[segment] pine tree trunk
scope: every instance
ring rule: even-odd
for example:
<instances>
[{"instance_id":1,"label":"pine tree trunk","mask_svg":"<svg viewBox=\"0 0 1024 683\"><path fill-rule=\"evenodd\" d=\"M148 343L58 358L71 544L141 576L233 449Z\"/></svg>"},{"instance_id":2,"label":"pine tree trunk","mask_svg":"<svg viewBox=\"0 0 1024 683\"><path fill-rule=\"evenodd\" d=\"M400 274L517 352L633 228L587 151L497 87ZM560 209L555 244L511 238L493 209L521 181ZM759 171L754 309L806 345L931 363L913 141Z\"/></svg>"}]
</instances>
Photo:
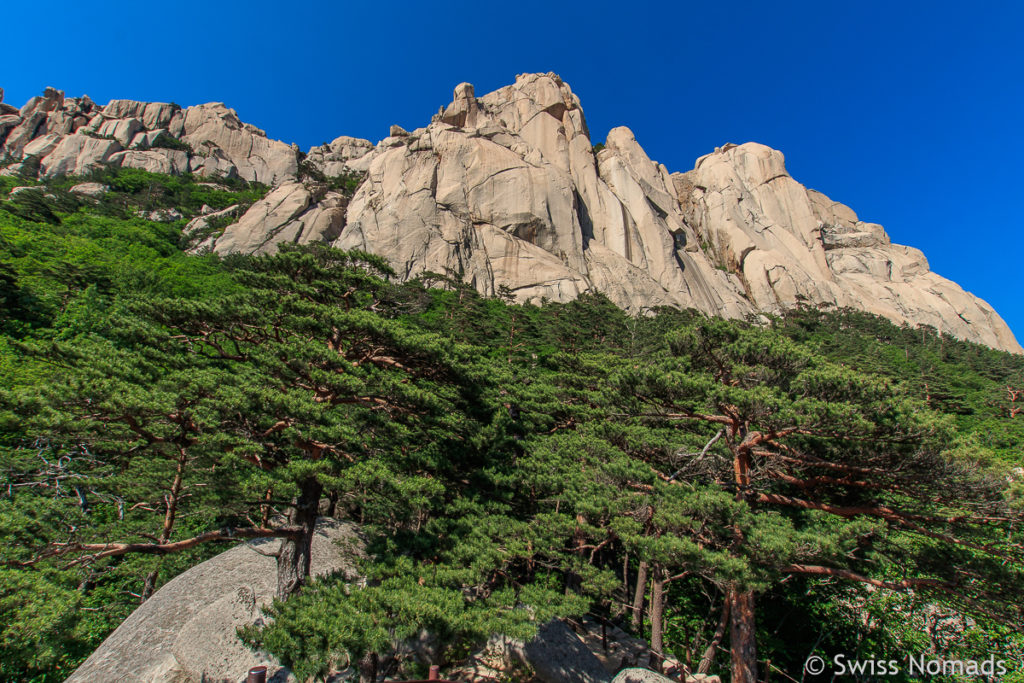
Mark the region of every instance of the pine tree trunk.
<instances>
[{"instance_id":1,"label":"pine tree trunk","mask_svg":"<svg viewBox=\"0 0 1024 683\"><path fill-rule=\"evenodd\" d=\"M703 654L697 669L697 673L704 674L708 673L713 663L719 646L729 625L729 620L731 601L729 595L727 594L723 604L720 619L710 642Z\"/></svg>"},{"instance_id":2,"label":"pine tree trunk","mask_svg":"<svg viewBox=\"0 0 1024 683\"><path fill-rule=\"evenodd\" d=\"M645 598L648 573L648 566L645 561L641 561L639 565L633 602L631 623L634 631L638 630L642 626L643 618L644 596Z\"/></svg>"},{"instance_id":3,"label":"pine tree trunk","mask_svg":"<svg viewBox=\"0 0 1024 683\"><path fill-rule=\"evenodd\" d=\"M310 571L311 547L317 518L322 485L314 476L303 481L300 485L300 494L288 515L289 525L302 527L303 532L299 538L283 538L277 561L278 576L277 597L282 600L298 592L307 581Z\"/></svg>"},{"instance_id":4,"label":"pine tree trunk","mask_svg":"<svg viewBox=\"0 0 1024 683\"><path fill-rule=\"evenodd\" d=\"M624 614L628 609L627 604L629 593L630 584L629 579L629 555L627 551L623 555L622 583L623 590L622 597L612 614L613 619L617 618Z\"/></svg>"},{"instance_id":5,"label":"pine tree trunk","mask_svg":"<svg viewBox=\"0 0 1024 683\"><path fill-rule=\"evenodd\" d=\"M651 636L651 649L649 663L649 668L661 674L664 657L664 645L665 569L659 565L655 565L652 574L652 588L650 604Z\"/></svg>"},{"instance_id":6,"label":"pine tree trunk","mask_svg":"<svg viewBox=\"0 0 1024 683\"><path fill-rule=\"evenodd\" d=\"M359 683L376 683L378 671L378 657L376 653L370 652L365 655L359 663Z\"/></svg>"},{"instance_id":7,"label":"pine tree trunk","mask_svg":"<svg viewBox=\"0 0 1024 683\"><path fill-rule=\"evenodd\" d=\"M169 493L165 495L165 518L159 540L159 544L166 544L170 539L175 523L178 504L183 484L183 477L188 461L187 451L183 448L179 448L175 475ZM145 577L140 603L143 602L151 596L155 589L159 574L159 567Z\"/></svg>"},{"instance_id":8,"label":"pine tree trunk","mask_svg":"<svg viewBox=\"0 0 1024 683\"><path fill-rule=\"evenodd\" d=\"M741 591L734 588L730 590L731 635L732 683L757 683L757 678L754 599L754 593L750 590Z\"/></svg>"}]
</instances>

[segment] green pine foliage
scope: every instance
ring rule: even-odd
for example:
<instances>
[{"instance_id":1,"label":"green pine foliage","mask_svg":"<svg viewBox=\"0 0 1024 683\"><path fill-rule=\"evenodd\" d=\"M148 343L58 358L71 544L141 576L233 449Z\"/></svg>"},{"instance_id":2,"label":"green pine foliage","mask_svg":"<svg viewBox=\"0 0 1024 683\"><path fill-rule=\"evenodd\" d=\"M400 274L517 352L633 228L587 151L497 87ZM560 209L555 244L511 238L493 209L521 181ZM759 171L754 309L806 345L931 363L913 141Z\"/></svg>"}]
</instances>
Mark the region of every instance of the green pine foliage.
<instances>
[{"instance_id":1,"label":"green pine foliage","mask_svg":"<svg viewBox=\"0 0 1024 683\"><path fill-rule=\"evenodd\" d=\"M318 246L289 247L265 256L188 256L181 251L181 228L204 205L218 209L255 202L267 189L235 181L162 176L134 170L102 170L91 179L110 187L104 196L86 199L69 191L81 178L56 179L8 198L8 187L36 184L0 176L0 583L0 680L62 681L152 590L247 533L284 535L296 573L267 613L272 622L242 631L243 641L276 654L306 681L373 659L389 677L422 677L429 661L452 667L495 634L526 639L552 617L590 615L621 624L694 669L709 646L712 673L729 674L729 636L714 636L725 601L752 594L759 665L798 678L807 655L864 652L886 660L925 650L950 657L1021 657L1022 540L1024 415L1014 413L1014 388L1024 386L1024 359L854 311L795 310L762 326L669 309L631 318L598 293L567 303L515 304L511 292L483 298L453 274L426 273L401 285L379 257ZM367 544L359 582L336 576L308 582L302 571L303 544L321 497L337 516L357 523ZM163 224L139 216L173 208L183 219ZM351 195L361 179L333 178L333 188ZM180 552L163 552L167 544L213 536Z\"/></svg>"}]
</instances>

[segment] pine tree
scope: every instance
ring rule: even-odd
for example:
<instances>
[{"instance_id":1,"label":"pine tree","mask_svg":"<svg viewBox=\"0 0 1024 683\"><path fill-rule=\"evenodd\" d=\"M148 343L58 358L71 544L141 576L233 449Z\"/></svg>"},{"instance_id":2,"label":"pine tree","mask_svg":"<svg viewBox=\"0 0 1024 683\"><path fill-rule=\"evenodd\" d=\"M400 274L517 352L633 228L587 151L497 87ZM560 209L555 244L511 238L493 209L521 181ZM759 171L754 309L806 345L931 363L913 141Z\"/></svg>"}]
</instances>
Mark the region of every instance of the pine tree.
<instances>
[{"instance_id":1,"label":"pine tree","mask_svg":"<svg viewBox=\"0 0 1024 683\"><path fill-rule=\"evenodd\" d=\"M310 547L325 480L340 485L347 469L372 467L378 479L386 475L391 461L408 457L410 451L433 451L458 432L459 383L464 377L453 346L435 336L407 328L388 316L392 287L380 275L388 274L387 266L375 257L318 247L285 249L272 256L233 259L229 266L243 289L204 301L177 298L134 301L123 324L89 345L55 350L50 357L67 367L51 387L40 428L64 440L83 439L103 444L104 466L159 454L177 465L166 499L164 528L153 542L85 543L74 540L51 545L43 555L87 553L89 561L129 553L165 554L209 541L272 536L283 538L278 560L278 593L282 598L299 590L309 574ZM190 538L171 542L174 515L187 469L196 458L203 458L216 479L208 483L223 497L220 514L253 520L251 525L209 530ZM285 521L271 523L266 509L284 507Z\"/></svg>"},{"instance_id":2,"label":"pine tree","mask_svg":"<svg viewBox=\"0 0 1024 683\"><path fill-rule=\"evenodd\" d=\"M646 459L660 480L683 486L683 481L705 481L731 494L748 512L734 516L717 539L709 538L704 547L717 547L746 564L745 572L732 576L715 572L707 576L724 586L729 596L733 681L756 682L755 595L781 578L793 574L837 577L890 589L940 593L971 608L1020 619L1016 596L1023 577L1019 540L999 532L1014 517L1002 497L1002 484L978 469L976 463L960 462L942 453L950 426L889 382L823 361L781 336L729 321L705 321L670 337L671 358L623 373L617 380L634 420L678 425L680 430L715 430L705 447L673 472L665 460Z\"/></svg>"}]
</instances>

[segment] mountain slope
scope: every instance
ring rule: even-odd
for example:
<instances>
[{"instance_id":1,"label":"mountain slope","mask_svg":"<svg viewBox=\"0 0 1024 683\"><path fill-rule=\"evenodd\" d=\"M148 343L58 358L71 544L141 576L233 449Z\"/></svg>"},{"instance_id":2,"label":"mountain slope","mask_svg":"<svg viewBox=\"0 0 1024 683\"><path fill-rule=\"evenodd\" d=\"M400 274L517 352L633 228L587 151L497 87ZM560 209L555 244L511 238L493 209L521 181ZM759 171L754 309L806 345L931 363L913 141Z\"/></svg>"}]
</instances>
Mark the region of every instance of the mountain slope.
<instances>
[{"instance_id":1,"label":"mountain slope","mask_svg":"<svg viewBox=\"0 0 1024 683\"><path fill-rule=\"evenodd\" d=\"M963 339L1018 353L1023 349L990 305L930 271L921 251L891 243L880 225L861 222L852 210L800 185L786 173L782 153L757 144L728 145L698 160L694 170L674 174L649 158L626 127L612 129L603 145L593 146L578 97L555 74L524 74L508 86L478 98L468 83L458 85L452 102L423 127L408 133L397 126L379 143L343 136L302 156L297 148L269 138L220 103L192 107L118 100L100 108L86 98L68 99L52 88L20 109L0 110L0 137L5 155L21 162L5 171L35 172L33 157L41 175L81 174L102 163L162 172L224 175L276 185L272 192L219 234L203 230L193 249L222 252L272 252L280 242L324 241L343 248L358 248L385 256L403 279L428 271L456 273L486 295L508 288L521 300L567 300L596 289L630 312L658 306L690 307L725 318L776 312L802 304L846 306L877 313L899 323L929 325ZM351 200L332 180L366 175Z\"/></svg>"}]
</instances>

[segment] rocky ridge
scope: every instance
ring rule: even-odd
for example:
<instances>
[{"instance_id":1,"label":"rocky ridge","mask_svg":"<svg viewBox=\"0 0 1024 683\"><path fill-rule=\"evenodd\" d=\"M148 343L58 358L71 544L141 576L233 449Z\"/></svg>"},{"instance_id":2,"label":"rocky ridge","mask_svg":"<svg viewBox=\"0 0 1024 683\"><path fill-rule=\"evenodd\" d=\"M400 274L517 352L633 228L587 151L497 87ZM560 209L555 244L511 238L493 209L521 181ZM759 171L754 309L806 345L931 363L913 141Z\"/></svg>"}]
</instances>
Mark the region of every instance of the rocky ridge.
<instances>
[{"instance_id":1,"label":"rocky ridge","mask_svg":"<svg viewBox=\"0 0 1024 683\"><path fill-rule=\"evenodd\" d=\"M709 314L730 317L777 312L800 304L848 306L880 314L898 323L925 324L958 337L1020 354L1022 348L992 306L932 272L919 249L892 244L881 225L864 222L849 208L799 184L786 171L782 153L755 143L727 145L697 160L694 170L676 174L649 158L627 127L613 128L603 145L593 146L578 96L555 74L523 74L513 84L478 98L467 82L456 87L452 101L425 126L409 132L395 125L379 143L345 136L302 154L297 147L269 139L222 104L188 106L115 100L101 108L86 97L70 98L51 88L19 109L0 103L0 156L16 161L0 173L31 172L35 163L41 176L83 174L102 164L172 173L237 177L274 186L271 192L218 234L206 236L196 249L253 253L272 251L280 242L326 242L342 248L358 248L385 256L403 279L428 271L457 274L486 295L508 287L518 299L568 301L586 291L598 290L632 313L663 305L696 308ZM353 197L333 189L322 180L352 174L366 175Z\"/></svg>"},{"instance_id":2,"label":"rocky ridge","mask_svg":"<svg viewBox=\"0 0 1024 683\"><path fill-rule=\"evenodd\" d=\"M103 164L170 174L194 173L203 176L219 175L272 185L296 174L300 155L297 147L267 138L264 131L240 121L235 111L218 102L184 108L172 103L150 103L127 100L113 100L105 106L99 106L88 97L66 98L63 92L48 87L41 96L33 97L20 110L3 103L0 89L0 157L20 162L5 168L6 173L33 171L43 178L64 175L84 175Z\"/></svg>"}]
</instances>

